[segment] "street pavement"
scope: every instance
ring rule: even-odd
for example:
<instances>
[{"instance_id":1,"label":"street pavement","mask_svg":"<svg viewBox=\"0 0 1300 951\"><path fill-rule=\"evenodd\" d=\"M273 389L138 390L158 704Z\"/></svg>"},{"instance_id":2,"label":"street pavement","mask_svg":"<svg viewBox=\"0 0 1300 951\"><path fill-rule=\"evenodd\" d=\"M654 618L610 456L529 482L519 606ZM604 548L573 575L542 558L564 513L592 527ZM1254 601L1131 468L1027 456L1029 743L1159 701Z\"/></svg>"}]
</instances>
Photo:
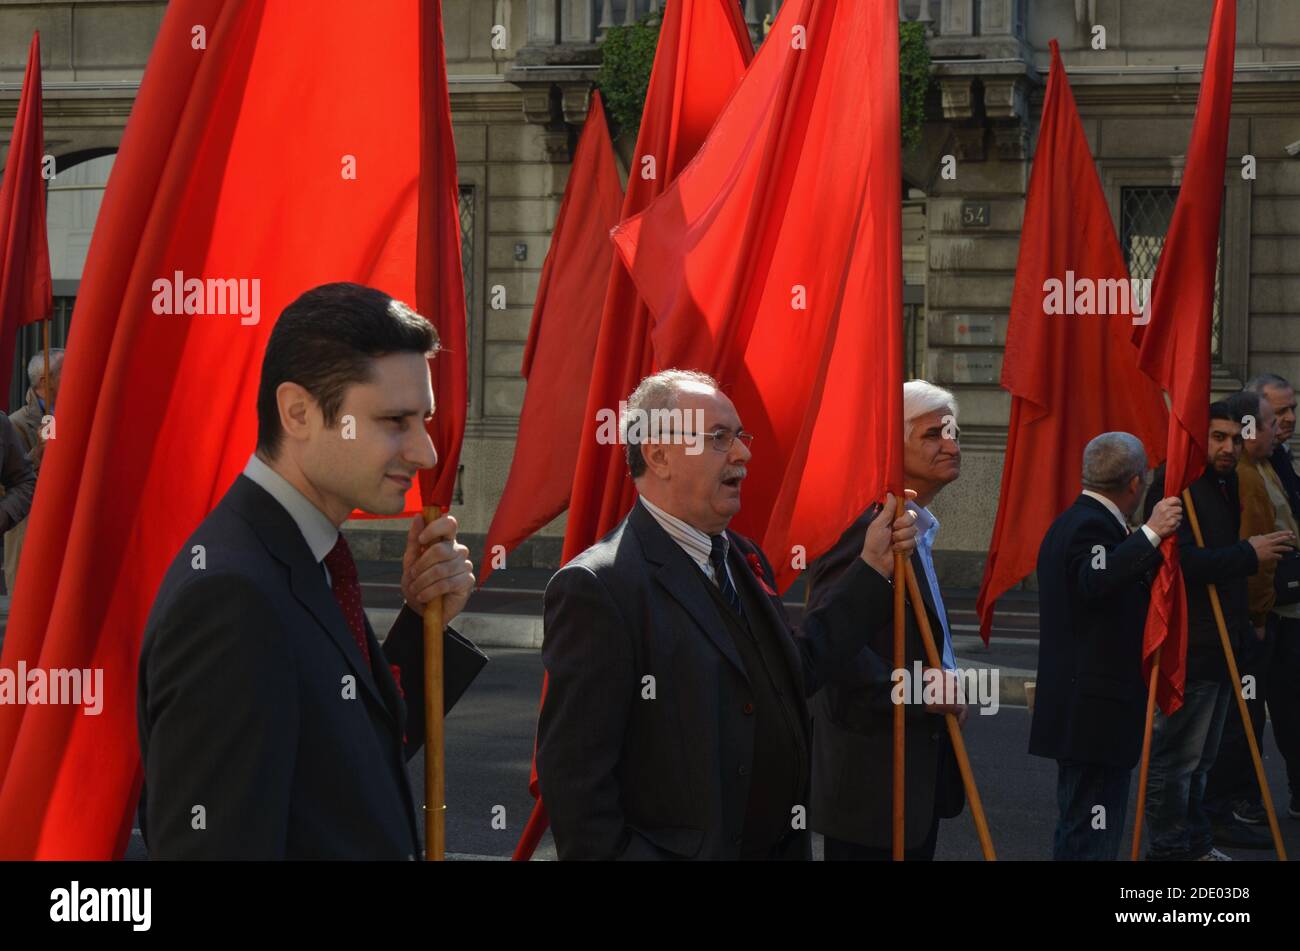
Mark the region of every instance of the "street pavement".
<instances>
[{"instance_id":1,"label":"street pavement","mask_svg":"<svg viewBox=\"0 0 1300 951\"><path fill-rule=\"evenodd\" d=\"M512 852L533 805L527 789L542 669L539 652L527 650L488 650L492 661L447 720L447 849L456 857L507 858ZM995 715L970 715L963 732L998 858L1014 860L1050 860L1055 815L1055 763L1027 755L1029 716L1026 708L1003 705ZM1268 727L1265 738L1265 764L1289 855L1300 854L1300 821L1286 818L1285 770ZM982 854L968 807L962 815L941 824L937 853L938 860L981 860ZM1227 850L1235 859L1272 860L1272 851ZM410 763L418 798L423 796L423 759L419 756ZM554 846L548 832L536 858L555 858ZM492 828L493 808L505 806L505 829ZM1127 823L1130 831L1136 793L1135 771ZM1130 837L1126 836L1123 854L1127 857ZM814 844L820 858L820 842Z\"/></svg>"}]
</instances>

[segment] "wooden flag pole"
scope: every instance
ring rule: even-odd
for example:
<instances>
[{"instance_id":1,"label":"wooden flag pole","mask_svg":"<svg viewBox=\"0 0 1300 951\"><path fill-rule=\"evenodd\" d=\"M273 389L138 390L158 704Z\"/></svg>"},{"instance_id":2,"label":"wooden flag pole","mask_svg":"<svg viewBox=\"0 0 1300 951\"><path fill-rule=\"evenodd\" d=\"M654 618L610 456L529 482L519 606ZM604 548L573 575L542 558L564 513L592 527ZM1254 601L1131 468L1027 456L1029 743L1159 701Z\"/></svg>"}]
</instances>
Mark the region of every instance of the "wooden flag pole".
<instances>
[{"instance_id":1,"label":"wooden flag pole","mask_svg":"<svg viewBox=\"0 0 1300 951\"><path fill-rule=\"evenodd\" d=\"M892 857L893 861L904 861L905 730L904 704L894 704L893 717L893 768ZM908 573L909 563L902 553L895 552L893 603L894 641L894 670L905 670L905 637L904 578Z\"/></svg>"},{"instance_id":2,"label":"wooden flag pole","mask_svg":"<svg viewBox=\"0 0 1300 951\"><path fill-rule=\"evenodd\" d=\"M996 857L982 804L956 715L947 712L945 719L951 740L985 860L995 861ZM933 633L920 592L914 568L908 559L905 570L907 591L920 632L922 644L930 667L942 670L942 660L936 648ZM897 709L901 710L903 705L897 705Z\"/></svg>"},{"instance_id":3,"label":"wooden flag pole","mask_svg":"<svg viewBox=\"0 0 1300 951\"><path fill-rule=\"evenodd\" d=\"M1162 643L1155 651L1149 680L1142 750L1139 768L1139 774L1131 854L1131 861L1139 861L1140 848L1153 729L1156 689L1163 645Z\"/></svg>"},{"instance_id":4,"label":"wooden flag pole","mask_svg":"<svg viewBox=\"0 0 1300 951\"><path fill-rule=\"evenodd\" d=\"M425 706L425 816L426 822L425 861L443 861L445 856L445 756L444 733L443 619L444 613L443 596L432 599L426 606L423 615ZM426 525L438 519L446 510L438 506L425 506L423 516Z\"/></svg>"},{"instance_id":5,"label":"wooden flag pole","mask_svg":"<svg viewBox=\"0 0 1300 951\"><path fill-rule=\"evenodd\" d=\"M1216 585L1207 585L1212 610L1219 630L1220 638L1248 744L1274 844L1279 860L1286 861L1287 857L1270 792L1252 722L1244 697L1239 672L1231 645ZM1190 491L1183 490L1184 507L1198 547L1204 548L1204 542Z\"/></svg>"}]
</instances>

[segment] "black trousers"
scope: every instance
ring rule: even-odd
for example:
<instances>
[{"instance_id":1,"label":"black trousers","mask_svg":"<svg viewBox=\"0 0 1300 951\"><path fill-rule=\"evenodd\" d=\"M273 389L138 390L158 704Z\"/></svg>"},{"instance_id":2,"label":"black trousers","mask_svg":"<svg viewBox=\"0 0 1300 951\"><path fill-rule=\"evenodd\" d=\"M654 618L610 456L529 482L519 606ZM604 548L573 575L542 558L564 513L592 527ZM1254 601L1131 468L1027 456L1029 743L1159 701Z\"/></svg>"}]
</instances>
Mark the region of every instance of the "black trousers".
<instances>
[{"instance_id":1,"label":"black trousers","mask_svg":"<svg viewBox=\"0 0 1300 951\"><path fill-rule=\"evenodd\" d=\"M1269 614L1264 641L1249 637L1237 661L1240 674L1255 677L1255 697L1246 701L1257 743L1262 751L1266 704L1268 717L1273 725L1274 738L1286 765L1291 796L1300 796L1300 686L1300 621ZM1232 803L1244 799L1256 805L1261 803L1259 788L1236 698L1230 703L1217 759L1208 777L1204 807L1215 821L1225 822L1230 819Z\"/></svg>"},{"instance_id":2,"label":"black trousers","mask_svg":"<svg viewBox=\"0 0 1300 951\"><path fill-rule=\"evenodd\" d=\"M824 861L879 861L886 862L892 860L892 849L867 847L854 842L824 837ZM939 820L937 812L933 817L926 839L916 848L904 850L904 861L910 862L921 861L927 862L933 860L936 849Z\"/></svg>"}]
</instances>

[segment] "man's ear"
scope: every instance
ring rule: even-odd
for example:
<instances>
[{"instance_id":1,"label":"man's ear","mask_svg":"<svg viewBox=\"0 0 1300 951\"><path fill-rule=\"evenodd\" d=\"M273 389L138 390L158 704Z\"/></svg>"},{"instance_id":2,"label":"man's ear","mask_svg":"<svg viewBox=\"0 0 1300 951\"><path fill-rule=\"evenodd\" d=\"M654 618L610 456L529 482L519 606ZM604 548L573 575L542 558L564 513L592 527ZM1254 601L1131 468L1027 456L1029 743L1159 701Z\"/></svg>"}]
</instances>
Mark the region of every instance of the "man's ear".
<instances>
[{"instance_id":1,"label":"man's ear","mask_svg":"<svg viewBox=\"0 0 1300 951\"><path fill-rule=\"evenodd\" d=\"M655 442L653 443L641 443L641 450L647 469L661 479L667 478L669 469L667 458L667 449L665 443Z\"/></svg>"},{"instance_id":2,"label":"man's ear","mask_svg":"<svg viewBox=\"0 0 1300 951\"><path fill-rule=\"evenodd\" d=\"M276 399L281 425L287 437L291 439L304 440L310 436L313 413L318 412L315 400L307 390L297 382L285 381L276 388Z\"/></svg>"}]
</instances>

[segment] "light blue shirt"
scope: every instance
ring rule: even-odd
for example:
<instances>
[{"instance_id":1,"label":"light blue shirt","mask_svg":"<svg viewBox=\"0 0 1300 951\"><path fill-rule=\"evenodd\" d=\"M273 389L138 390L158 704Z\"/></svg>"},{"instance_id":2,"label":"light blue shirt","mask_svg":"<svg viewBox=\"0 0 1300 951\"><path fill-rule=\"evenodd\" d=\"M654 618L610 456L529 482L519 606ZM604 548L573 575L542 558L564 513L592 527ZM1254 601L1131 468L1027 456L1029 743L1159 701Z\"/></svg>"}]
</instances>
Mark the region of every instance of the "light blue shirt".
<instances>
[{"instance_id":1,"label":"light blue shirt","mask_svg":"<svg viewBox=\"0 0 1300 951\"><path fill-rule=\"evenodd\" d=\"M928 509L918 506L913 502L908 502L906 508L916 513L917 545L916 549L921 561L934 605L943 630L942 667L947 670L957 670L952 644L951 633L938 582L933 560L933 546L940 527L938 521Z\"/></svg>"},{"instance_id":2,"label":"light blue shirt","mask_svg":"<svg viewBox=\"0 0 1300 951\"><path fill-rule=\"evenodd\" d=\"M246 465L243 474L266 491L288 512L300 531L314 558L324 571L327 585L331 584L329 573L323 562L336 543L339 535L338 529L327 516L323 513L296 488L253 453Z\"/></svg>"}]
</instances>

